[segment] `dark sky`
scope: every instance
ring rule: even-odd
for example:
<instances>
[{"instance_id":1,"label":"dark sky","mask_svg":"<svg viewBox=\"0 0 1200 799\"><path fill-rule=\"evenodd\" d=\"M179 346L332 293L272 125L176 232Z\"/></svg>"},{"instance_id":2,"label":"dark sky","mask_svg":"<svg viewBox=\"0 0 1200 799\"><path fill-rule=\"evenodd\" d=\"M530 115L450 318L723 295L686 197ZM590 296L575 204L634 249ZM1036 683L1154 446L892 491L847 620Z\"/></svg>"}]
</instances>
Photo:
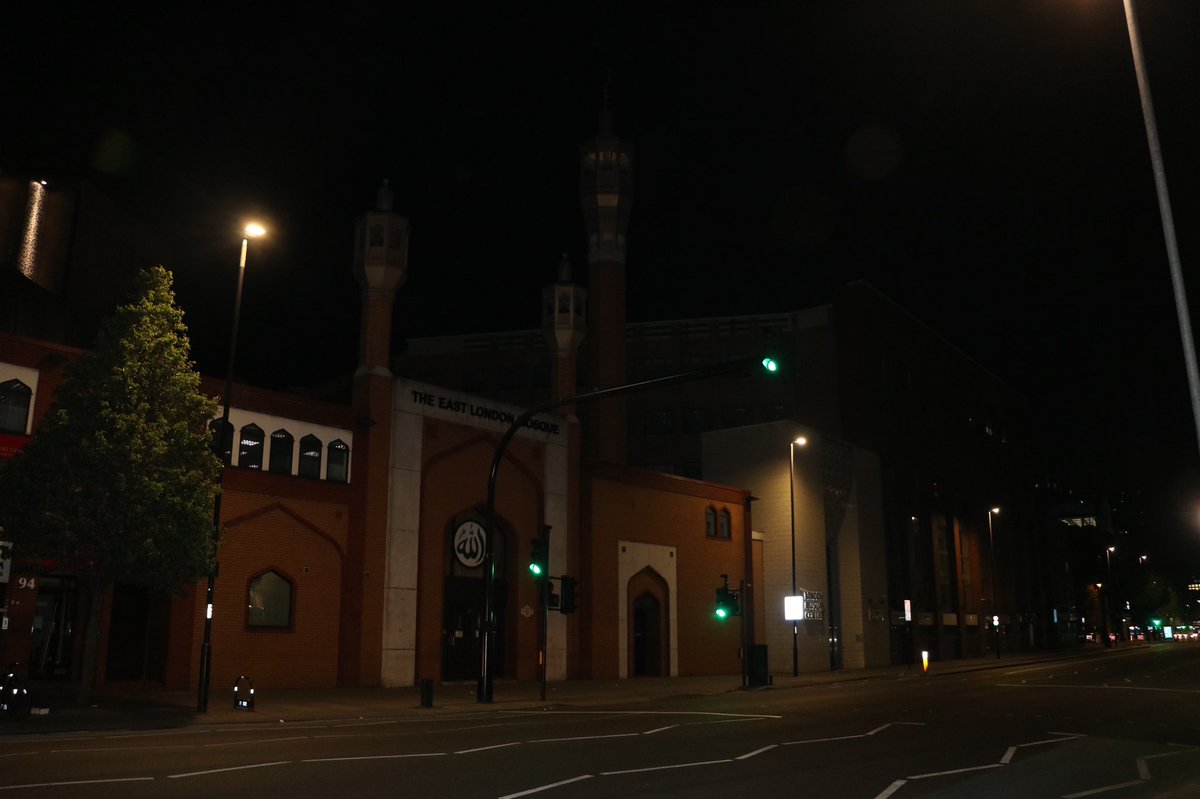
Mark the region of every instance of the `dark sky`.
<instances>
[{"instance_id":1,"label":"dark sky","mask_svg":"<svg viewBox=\"0 0 1200 799\"><path fill-rule=\"evenodd\" d=\"M222 372L242 216L258 212L270 221L272 236L251 245L238 373L268 385L308 384L354 367L358 293L350 269L354 217L373 205L376 187L387 177L412 225L409 277L398 298L398 336L537 327L539 295L565 251L586 277L577 185L577 145L594 134L604 86L609 84L616 129L636 146L636 182L628 261L631 320L785 311L826 303L835 285L864 278L1030 398L1055 469L1101 488L1147 488L1160 497L1170 535L1200 540L1197 449L1163 236L1123 9L1120 0L1039 0L1035 2L791 2L779 3L504 4L338 5L318 14L236 10L40 11L5 25L0 171L90 177L175 243L177 284L202 368ZM1139 0L1137 7L1185 274L1193 295L1200 290L1200 47L1200 4L1187 0Z\"/></svg>"}]
</instances>

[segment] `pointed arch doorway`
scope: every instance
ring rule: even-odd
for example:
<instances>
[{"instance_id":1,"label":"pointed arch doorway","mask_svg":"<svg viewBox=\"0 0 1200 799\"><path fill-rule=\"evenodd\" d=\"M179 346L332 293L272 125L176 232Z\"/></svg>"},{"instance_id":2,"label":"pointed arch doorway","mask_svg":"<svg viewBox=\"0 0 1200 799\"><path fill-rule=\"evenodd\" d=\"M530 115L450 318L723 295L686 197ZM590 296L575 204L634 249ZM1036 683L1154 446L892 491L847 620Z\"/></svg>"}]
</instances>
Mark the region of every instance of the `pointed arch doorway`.
<instances>
[{"instance_id":1,"label":"pointed arch doorway","mask_svg":"<svg viewBox=\"0 0 1200 799\"><path fill-rule=\"evenodd\" d=\"M670 628L669 587L665 579L652 568L647 567L633 576L628 583L627 592L628 676L633 677L658 677L670 675Z\"/></svg>"}]
</instances>

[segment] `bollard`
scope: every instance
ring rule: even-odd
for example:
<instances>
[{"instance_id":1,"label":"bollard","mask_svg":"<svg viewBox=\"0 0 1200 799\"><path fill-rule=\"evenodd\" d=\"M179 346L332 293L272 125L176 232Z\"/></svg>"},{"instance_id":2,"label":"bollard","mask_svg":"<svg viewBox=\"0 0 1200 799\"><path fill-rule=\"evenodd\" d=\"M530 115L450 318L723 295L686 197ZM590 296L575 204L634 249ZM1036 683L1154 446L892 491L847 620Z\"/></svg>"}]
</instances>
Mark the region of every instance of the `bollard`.
<instances>
[{"instance_id":1,"label":"bollard","mask_svg":"<svg viewBox=\"0 0 1200 799\"><path fill-rule=\"evenodd\" d=\"M420 703L421 708L431 708L433 705L433 681L430 679L422 679L419 681Z\"/></svg>"},{"instance_id":2,"label":"bollard","mask_svg":"<svg viewBox=\"0 0 1200 799\"><path fill-rule=\"evenodd\" d=\"M233 689L234 708L249 711L254 710L255 701L254 696L254 687L253 682L248 676L240 675L235 682ZM245 691L242 691L244 683Z\"/></svg>"}]
</instances>

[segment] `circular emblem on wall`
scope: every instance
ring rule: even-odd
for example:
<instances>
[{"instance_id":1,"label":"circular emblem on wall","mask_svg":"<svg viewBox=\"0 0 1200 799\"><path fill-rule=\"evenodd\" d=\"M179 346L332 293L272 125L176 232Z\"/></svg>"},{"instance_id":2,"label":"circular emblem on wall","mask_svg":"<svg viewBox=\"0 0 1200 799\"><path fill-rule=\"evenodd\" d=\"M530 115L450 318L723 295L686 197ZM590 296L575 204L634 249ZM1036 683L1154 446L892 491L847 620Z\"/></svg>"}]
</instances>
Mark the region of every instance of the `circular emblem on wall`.
<instances>
[{"instance_id":1,"label":"circular emblem on wall","mask_svg":"<svg viewBox=\"0 0 1200 799\"><path fill-rule=\"evenodd\" d=\"M475 521L465 521L456 528L453 541L453 550L458 561L467 568L473 568L481 565L484 561L486 542L486 534L483 527Z\"/></svg>"}]
</instances>

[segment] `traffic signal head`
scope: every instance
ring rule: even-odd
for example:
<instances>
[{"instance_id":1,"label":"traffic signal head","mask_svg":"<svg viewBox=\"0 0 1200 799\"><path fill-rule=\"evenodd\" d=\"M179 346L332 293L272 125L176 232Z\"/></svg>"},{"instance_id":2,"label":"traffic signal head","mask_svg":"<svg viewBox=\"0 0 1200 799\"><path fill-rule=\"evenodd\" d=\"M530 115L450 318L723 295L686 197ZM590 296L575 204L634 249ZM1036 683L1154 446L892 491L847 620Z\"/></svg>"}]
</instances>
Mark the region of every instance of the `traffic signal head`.
<instances>
[{"instance_id":1,"label":"traffic signal head","mask_svg":"<svg viewBox=\"0 0 1200 799\"><path fill-rule=\"evenodd\" d=\"M732 593L728 587L718 587L716 590L716 595L714 615L719 620L723 620L735 614L736 608Z\"/></svg>"},{"instance_id":2,"label":"traffic signal head","mask_svg":"<svg viewBox=\"0 0 1200 799\"><path fill-rule=\"evenodd\" d=\"M563 575L560 579L560 598L559 611L564 614L574 613L576 610L576 595L577 581L574 577L567 575Z\"/></svg>"},{"instance_id":3,"label":"traffic signal head","mask_svg":"<svg viewBox=\"0 0 1200 799\"><path fill-rule=\"evenodd\" d=\"M540 537L532 539L529 565L529 569L532 575L537 579L541 579L545 577L548 571L548 562L547 543L545 539Z\"/></svg>"},{"instance_id":4,"label":"traffic signal head","mask_svg":"<svg viewBox=\"0 0 1200 799\"><path fill-rule=\"evenodd\" d=\"M766 356L761 361L763 368L769 373L774 373L778 371L779 367L779 363L774 357Z\"/></svg>"}]
</instances>

